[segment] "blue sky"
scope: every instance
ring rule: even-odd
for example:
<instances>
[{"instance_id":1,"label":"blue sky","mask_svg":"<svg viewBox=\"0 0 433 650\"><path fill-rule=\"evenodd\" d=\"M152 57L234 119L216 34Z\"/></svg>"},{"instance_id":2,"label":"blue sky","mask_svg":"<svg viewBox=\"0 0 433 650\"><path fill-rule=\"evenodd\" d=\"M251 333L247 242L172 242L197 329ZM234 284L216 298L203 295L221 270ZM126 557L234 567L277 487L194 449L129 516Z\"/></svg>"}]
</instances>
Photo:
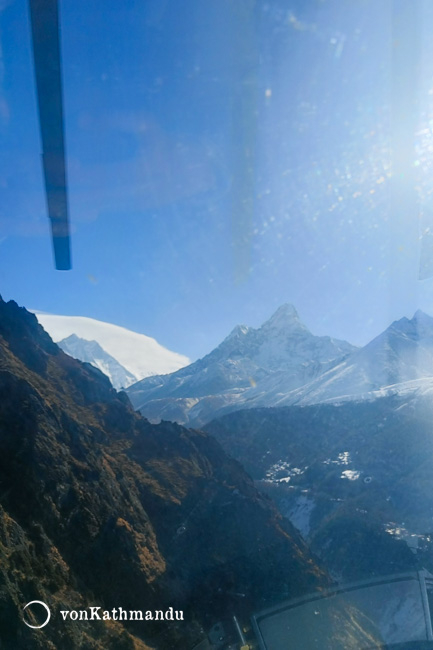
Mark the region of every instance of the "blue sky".
<instances>
[{"instance_id":1,"label":"blue sky","mask_svg":"<svg viewBox=\"0 0 433 650\"><path fill-rule=\"evenodd\" d=\"M260 326L283 302L292 302L311 331L365 343L401 315L411 316L418 307L433 315L432 279L418 280L420 247L419 234L429 224L433 143L433 78L431 45L432 9L425 3L419 40L418 101L411 168L415 167L407 213L393 213L390 144L390 127L393 104L392 73L395 65L391 2L323 0L288 1L231 0L94 0L88 3L60 1L66 138L72 236L73 271L55 272L43 193L38 125L26 1L4 0L0 3L0 161L0 292L28 307L52 313L91 316L150 335L166 346L194 358L208 352L238 323Z\"/></svg>"}]
</instances>

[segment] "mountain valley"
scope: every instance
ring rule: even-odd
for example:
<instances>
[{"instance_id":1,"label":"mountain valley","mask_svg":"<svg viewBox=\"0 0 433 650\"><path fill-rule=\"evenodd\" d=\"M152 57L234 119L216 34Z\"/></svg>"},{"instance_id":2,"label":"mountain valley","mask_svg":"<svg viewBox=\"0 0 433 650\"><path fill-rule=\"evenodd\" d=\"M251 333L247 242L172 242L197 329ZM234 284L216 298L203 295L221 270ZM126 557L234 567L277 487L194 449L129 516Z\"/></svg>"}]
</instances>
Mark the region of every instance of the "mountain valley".
<instances>
[{"instance_id":1,"label":"mountain valley","mask_svg":"<svg viewBox=\"0 0 433 650\"><path fill-rule=\"evenodd\" d=\"M256 610L307 592L358 579L433 568L433 503L431 499L432 405L433 320L421 312L396 322L364 348L308 332L291 305L284 305L259 330L238 325L221 345L206 357L171 374L147 377L117 393L101 370L121 384L132 380L126 369L97 342L70 335L61 345L84 363L64 354L28 312L13 303L0 302L0 406L0 472L3 581L7 615L14 621L4 647L26 648L30 638L16 615L21 604L37 596L57 607L112 606L114 601L132 609L173 606L184 610L188 623L167 626L123 624L88 629L78 641L76 627L68 623L38 632L32 639L33 647L156 648L193 647L218 620L229 620L234 612L244 621ZM369 633L348 624L343 647L358 647L354 639ZM129 398L146 415L160 422L154 425L133 410ZM195 426L190 430L166 418ZM19 565L26 566L25 574L16 574Z\"/></svg>"},{"instance_id":2,"label":"mountain valley","mask_svg":"<svg viewBox=\"0 0 433 650\"><path fill-rule=\"evenodd\" d=\"M193 647L216 620L236 614L247 619L254 608L328 585L329 577L311 553L299 533L256 488L239 463L229 458L209 434L191 431L170 422L154 426L133 411L125 394L114 390L105 376L91 365L74 360L53 343L32 314L12 302L0 302L0 541L1 645L8 650L72 648L123 648L128 649ZM60 620L58 609L82 609L91 605L137 609L164 609L171 606L184 611L186 622L162 625L157 623L122 623L87 625ZM23 604L35 599L47 602L53 611L53 624L36 631L24 626L20 617Z\"/></svg>"},{"instance_id":3,"label":"mountain valley","mask_svg":"<svg viewBox=\"0 0 433 650\"><path fill-rule=\"evenodd\" d=\"M412 394L409 399L396 395L380 397L373 401L363 400L332 404L245 410L229 414L208 424L205 428L220 441L226 451L242 462L260 489L271 495L282 513L290 519L337 579L345 581L422 566L433 570L432 542L433 538L433 476L431 471L433 407L430 396Z\"/></svg>"}]
</instances>

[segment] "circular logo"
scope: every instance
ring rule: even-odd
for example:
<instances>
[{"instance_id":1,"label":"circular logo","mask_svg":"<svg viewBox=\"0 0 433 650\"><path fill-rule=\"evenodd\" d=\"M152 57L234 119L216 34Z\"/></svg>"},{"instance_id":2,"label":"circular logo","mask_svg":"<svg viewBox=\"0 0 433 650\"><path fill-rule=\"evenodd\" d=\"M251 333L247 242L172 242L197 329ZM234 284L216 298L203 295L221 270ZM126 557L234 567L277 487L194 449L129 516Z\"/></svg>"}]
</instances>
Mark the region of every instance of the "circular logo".
<instances>
[{"instance_id":1,"label":"circular logo","mask_svg":"<svg viewBox=\"0 0 433 650\"><path fill-rule=\"evenodd\" d=\"M43 601L35 600L26 604L24 608L23 609L23 613L30 605L37 604L42 605L45 609L47 613L47 617L45 621L40 625L32 625L26 621L24 617L23 618L23 622L29 627L35 629L39 629L44 627L49 622L51 615L50 609L49 608Z\"/></svg>"}]
</instances>

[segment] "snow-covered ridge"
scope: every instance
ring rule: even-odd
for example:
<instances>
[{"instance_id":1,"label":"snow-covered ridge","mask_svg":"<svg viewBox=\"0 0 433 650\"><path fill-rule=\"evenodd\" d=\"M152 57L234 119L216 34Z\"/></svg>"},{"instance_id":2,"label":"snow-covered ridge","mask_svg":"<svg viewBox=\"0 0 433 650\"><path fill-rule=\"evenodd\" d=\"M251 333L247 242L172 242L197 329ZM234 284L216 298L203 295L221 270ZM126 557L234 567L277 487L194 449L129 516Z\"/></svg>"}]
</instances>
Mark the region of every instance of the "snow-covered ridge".
<instances>
[{"instance_id":1,"label":"snow-covered ridge","mask_svg":"<svg viewBox=\"0 0 433 650\"><path fill-rule=\"evenodd\" d=\"M301 321L293 305L282 305L260 328L256 329L242 325L237 325L218 347L202 359L166 377L158 377L142 380L128 389L129 396L135 407L151 420L173 419L183 424L201 425L218 413L258 405L266 405L271 395L278 397L282 392L286 394L313 379L343 360L357 349L349 343L326 336L314 336Z\"/></svg>"},{"instance_id":2,"label":"snow-covered ridge","mask_svg":"<svg viewBox=\"0 0 433 650\"><path fill-rule=\"evenodd\" d=\"M418 310L412 319L403 318L393 323L382 333L365 346L356 351L345 360L304 385L288 393L281 393L273 398L273 407L293 404L309 404L323 402L363 399L371 399L390 394L405 394L412 391L430 391L433 381L433 318Z\"/></svg>"},{"instance_id":3,"label":"snow-covered ridge","mask_svg":"<svg viewBox=\"0 0 433 650\"><path fill-rule=\"evenodd\" d=\"M106 353L110 355L135 378L140 379L153 375L171 373L191 362L187 357L171 351L159 344L155 339L113 324L86 317L55 315L34 311L39 322L55 341L58 342L74 334L78 337L87 341L96 341Z\"/></svg>"},{"instance_id":4,"label":"snow-covered ridge","mask_svg":"<svg viewBox=\"0 0 433 650\"><path fill-rule=\"evenodd\" d=\"M282 305L271 318L258 329L238 325L222 343L207 356L171 375L144 380L130 387L128 391L131 401L149 420L172 419L184 424L201 426L212 419L233 411L247 408L288 406L294 404L305 405L328 402L372 400L385 395L414 393L431 393L433 382L433 318L418 310L412 319L403 318L393 323L382 333L362 348L356 348L348 343L324 336L315 336L303 325L293 305Z\"/></svg>"}]
</instances>

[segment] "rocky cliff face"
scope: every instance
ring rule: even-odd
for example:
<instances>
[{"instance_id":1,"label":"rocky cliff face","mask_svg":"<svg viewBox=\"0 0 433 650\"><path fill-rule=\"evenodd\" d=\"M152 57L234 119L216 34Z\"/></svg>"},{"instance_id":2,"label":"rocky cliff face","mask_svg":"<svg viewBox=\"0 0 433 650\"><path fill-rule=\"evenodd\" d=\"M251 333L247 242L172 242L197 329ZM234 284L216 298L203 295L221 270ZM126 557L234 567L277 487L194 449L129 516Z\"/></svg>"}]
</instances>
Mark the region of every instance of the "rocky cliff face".
<instances>
[{"instance_id":1,"label":"rocky cliff face","mask_svg":"<svg viewBox=\"0 0 433 650\"><path fill-rule=\"evenodd\" d=\"M290 597L327 583L327 579L312 558L298 533L256 489L240 465L224 453L218 443L208 435L165 422L155 426L133 411L125 394L116 392L101 372L64 354L41 328L35 317L12 302L0 304L0 648L56 648L189 648L200 638L200 627L210 625L219 617L256 608L282 597ZM96 623L61 621L59 610L82 609L91 605L138 610L165 609L170 606L184 610L184 622ZM34 599L45 601L52 608L53 620L41 630L31 630L21 621L23 605Z\"/></svg>"}]
</instances>

